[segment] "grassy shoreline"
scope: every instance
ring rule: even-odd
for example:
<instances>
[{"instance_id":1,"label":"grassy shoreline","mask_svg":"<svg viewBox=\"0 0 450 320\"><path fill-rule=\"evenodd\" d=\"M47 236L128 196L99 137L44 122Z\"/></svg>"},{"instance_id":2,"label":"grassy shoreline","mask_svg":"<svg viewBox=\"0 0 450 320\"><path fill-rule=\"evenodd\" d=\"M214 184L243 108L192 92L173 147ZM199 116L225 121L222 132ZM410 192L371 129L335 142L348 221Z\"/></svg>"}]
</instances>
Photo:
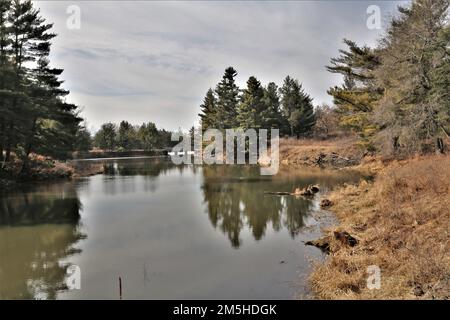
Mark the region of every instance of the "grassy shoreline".
<instances>
[{"instance_id":1,"label":"grassy shoreline","mask_svg":"<svg viewBox=\"0 0 450 320\"><path fill-rule=\"evenodd\" d=\"M324 230L332 252L323 264L316 264L310 277L310 283L316 298L325 299L448 299L450 290L450 241L449 234L450 210L450 156L436 156L419 157L401 161L392 161L386 164L379 161L371 161L357 166L358 169L368 169L377 173L374 182L361 181L358 185L346 185L327 196L333 205L329 208L338 218L339 224ZM367 267L377 265L381 271L381 288L371 290L367 288ZM345 232L358 239L358 244L352 247L345 242L333 236L334 232Z\"/></svg>"},{"instance_id":2,"label":"grassy shoreline","mask_svg":"<svg viewBox=\"0 0 450 320\"><path fill-rule=\"evenodd\" d=\"M0 171L0 187L4 190L10 189L22 183L37 182L51 181L76 178L89 176L101 173L103 173L104 169L102 164L92 164L86 165L54 160L48 157L33 154L30 158L30 168L26 176L21 176L20 173L22 162L14 156L12 161L7 163Z\"/></svg>"},{"instance_id":3,"label":"grassy shoreline","mask_svg":"<svg viewBox=\"0 0 450 320\"><path fill-rule=\"evenodd\" d=\"M361 148L357 146L357 137L343 137L328 140L306 139L280 139L280 160L281 164L291 166L306 166L313 167L342 168L356 166L360 164L365 155Z\"/></svg>"}]
</instances>

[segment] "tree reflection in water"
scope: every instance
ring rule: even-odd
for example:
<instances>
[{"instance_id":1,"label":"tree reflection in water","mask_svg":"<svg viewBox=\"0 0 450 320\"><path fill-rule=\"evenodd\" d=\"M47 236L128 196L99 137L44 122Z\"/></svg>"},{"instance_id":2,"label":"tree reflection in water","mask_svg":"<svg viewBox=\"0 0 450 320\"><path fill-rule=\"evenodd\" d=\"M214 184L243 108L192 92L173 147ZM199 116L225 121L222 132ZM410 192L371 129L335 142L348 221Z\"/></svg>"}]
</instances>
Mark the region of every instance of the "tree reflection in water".
<instances>
[{"instance_id":1,"label":"tree reflection in water","mask_svg":"<svg viewBox=\"0 0 450 320\"><path fill-rule=\"evenodd\" d=\"M209 218L213 226L221 229L228 237L233 247L238 248L241 244L240 234L244 227L248 227L256 240L262 239L270 223L273 229L278 231L285 227L292 237L296 236L304 225L304 219L312 205L312 201L304 198L271 196L263 193L267 191L291 190L299 185L294 181L287 181L259 175L259 168L250 166L203 166L203 197L207 207Z\"/></svg>"},{"instance_id":2,"label":"tree reflection in water","mask_svg":"<svg viewBox=\"0 0 450 320\"><path fill-rule=\"evenodd\" d=\"M104 166L105 177L122 176L144 176L144 182L152 181L152 186L148 191L154 191L157 187L155 178L176 169L181 175L186 169L196 174L198 170L202 172L203 180L202 189L204 201L206 204L209 218L213 226L221 229L228 237L233 247L238 248L241 244L240 235L243 227L248 226L256 240L262 239L269 223L276 232L285 227L292 237L296 236L304 225L304 219L312 205L312 201L304 198L286 197L280 197L265 195L264 191L292 190L302 184L297 180L276 179L266 176L261 176L258 166L231 166L227 165L215 166L174 165L170 160L162 158L122 160L117 161L105 161ZM111 182L108 186L107 192L113 194L117 191L115 184ZM116 183L121 184L120 179ZM128 191L132 189L129 185Z\"/></svg>"},{"instance_id":3,"label":"tree reflection in water","mask_svg":"<svg viewBox=\"0 0 450 320\"><path fill-rule=\"evenodd\" d=\"M157 177L161 175L165 175L170 172L176 170L182 175L185 170L198 170L194 167L185 165L176 165L166 157L157 157L153 158L125 159L104 161L103 164L105 178L113 180L105 186L108 189L104 190L109 194L126 193L133 193L135 187L133 181L126 185L119 179L114 179L119 176L124 178L129 177L138 177L142 178L141 185L145 191L154 192L159 187Z\"/></svg>"},{"instance_id":4,"label":"tree reflection in water","mask_svg":"<svg viewBox=\"0 0 450 320\"><path fill-rule=\"evenodd\" d=\"M66 267L59 262L78 251L73 247L83 236L79 231L79 225L81 205L72 182L51 184L47 186L40 185L36 190L32 185L0 196L0 299L55 299L58 291L66 288L65 283Z\"/></svg>"},{"instance_id":5,"label":"tree reflection in water","mask_svg":"<svg viewBox=\"0 0 450 320\"><path fill-rule=\"evenodd\" d=\"M121 159L118 161L105 161L103 165L105 175L109 176L113 176L117 175L122 176L134 176L157 177L162 174L165 174L169 171L175 168L181 172L187 167L183 166L178 166L174 165L171 161L166 158L158 158L153 158L131 159Z\"/></svg>"}]
</instances>

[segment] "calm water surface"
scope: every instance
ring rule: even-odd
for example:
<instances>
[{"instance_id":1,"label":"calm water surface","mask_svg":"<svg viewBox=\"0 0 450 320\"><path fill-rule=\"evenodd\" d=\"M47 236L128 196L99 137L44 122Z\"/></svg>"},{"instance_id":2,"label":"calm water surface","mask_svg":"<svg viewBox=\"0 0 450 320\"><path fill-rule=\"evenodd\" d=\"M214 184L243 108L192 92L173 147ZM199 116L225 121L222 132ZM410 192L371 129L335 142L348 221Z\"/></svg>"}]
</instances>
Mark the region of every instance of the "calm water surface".
<instances>
[{"instance_id":1,"label":"calm water surface","mask_svg":"<svg viewBox=\"0 0 450 320\"><path fill-rule=\"evenodd\" d=\"M311 169L283 169L274 177L260 176L258 167L247 166L175 166L165 159L118 159L103 161L106 170L104 174L68 182L28 185L0 196L0 299L115 299L119 298L118 277L123 279L123 299L291 299L307 293L306 279L312 260L322 258L318 249L304 246L302 242L318 236L320 232L317 219L321 216L318 204L321 194L312 199L267 195L264 191L291 191L295 188L318 183L322 193L340 184L358 180L358 174L344 171L325 172ZM68 266L79 266L81 290L67 289Z\"/></svg>"}]
</instances>

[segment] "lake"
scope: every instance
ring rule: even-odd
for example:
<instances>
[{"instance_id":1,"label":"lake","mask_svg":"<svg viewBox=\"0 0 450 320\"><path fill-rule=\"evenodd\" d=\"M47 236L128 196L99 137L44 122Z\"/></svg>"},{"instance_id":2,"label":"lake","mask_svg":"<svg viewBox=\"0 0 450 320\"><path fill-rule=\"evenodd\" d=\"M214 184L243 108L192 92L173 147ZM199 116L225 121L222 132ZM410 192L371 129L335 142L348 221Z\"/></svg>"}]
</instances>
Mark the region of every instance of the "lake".
<instances>
[{"instance_id":1,"label":"lake","mask_svg":"<svg viewBox=\"0 0 450 320\"><path fill-rule=\"evenodd\" d=\"M166 158L141 158L100 160L105 169L104 174L69 181L23 185L0 195L0 299L119 299L119 276L122 280L122 299L294 299L308 296L307 278L312 262L324 258L317 248L303 246L303 241L320 237L320 224L330 223L330 215L321 211L319 204L321 194L345 182L354 182L360 179L359 174L349 171L329 171L307 168L281 168L277 176L260 176L258 167L239 165L195 166L191 165L175 166ZM268 195L265 191L290 191L311 184L318 184L322 190L313 198ZM89 165L89 161L80 161L84 165Z\"/></svg>"}]
</instances>

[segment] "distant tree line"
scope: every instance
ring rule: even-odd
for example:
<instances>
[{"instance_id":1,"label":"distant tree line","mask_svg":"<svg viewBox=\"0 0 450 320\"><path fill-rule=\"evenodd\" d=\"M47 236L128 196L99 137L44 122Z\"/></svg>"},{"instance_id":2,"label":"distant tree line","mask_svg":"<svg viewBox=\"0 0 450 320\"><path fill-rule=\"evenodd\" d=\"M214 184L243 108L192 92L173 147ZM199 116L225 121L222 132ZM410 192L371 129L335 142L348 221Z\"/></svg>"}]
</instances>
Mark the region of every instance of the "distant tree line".
<instances>
[{"instance_id":1,"label":"distant tree line","mask_svg":"<svg viewBox=\"0 0 450 320\"><path fill-rule=\"evenodd\" d=\"M343 40L348 49L340 51L340 55L332 59L327 69L333 73L341 74L344 80L342 85L331 88L328 93L333 96L340 125L357 133L360 137L361 144L371 150L381 150L394 154L404 154L436 150L443 151L443 138L450 135L450 45L449 0L417 0L407 7L399 7L399 13L391 22L385 34L381 39L377 47L359 46L351 40Z\"/></svg>"},{"instance_id":2,"label":"distant tree line","mask_svg":"<svg viewBox=\"0 0 450 320\"><path fill-rule=\"evenodd\" d=\"M66 102L64 97L70 92L62 88L62 81L58 78L64 70L51 67L49 57L52 39L57 35L51 32L52 24L48 24L37 9L33 8L31 1L9 0L0 0L0 159L2 163L2 167L11 160L11 154L15 154L22 159L21 173L26 173L29 167L29 154L33 152L58 158L65 158L76 146L76 142L73 137L77 135L82 120L78 115L77 106Z\"/></svg>"},{"instance_id":3,"label":"distant tree line","mask_svg":"<svg viewBox=\"0 0 450 320\"><path fill-rule=\"evenodd\" d=\"M150 122L139 125L133 125L126 121L121 121L119 125L111 123L104 123L96 133L93 138L92 145L103 150L127 151L128 150L151 150L170 147L177 143L171 141L172 132L162 129L158 129L154 123Z\"/></svg>"},{"instance_id":4,"label":"distant tree line","mask_svg":"<svg viewBox=\"0 0 450 320\"><path fill-rule=\"evenodd\" d=\"M275 128L280 130L280 134L299 137L308 135L312 132L315 122L315 117L312 99L304 90L299 81L288 76L284 80L283 84L280 89L274 82L270 82L267 86L263 86L254 76L249 77L246 89L241 89L236 85L235 78L238 72L232 67L227 67L221 81L216 85L215 89L208 90L201 106L200 119L201 127L203 131L209 128L222 129L240 128L246 130L251 128L256 129L268 129Z\"/></svg>"}]
</instances>

